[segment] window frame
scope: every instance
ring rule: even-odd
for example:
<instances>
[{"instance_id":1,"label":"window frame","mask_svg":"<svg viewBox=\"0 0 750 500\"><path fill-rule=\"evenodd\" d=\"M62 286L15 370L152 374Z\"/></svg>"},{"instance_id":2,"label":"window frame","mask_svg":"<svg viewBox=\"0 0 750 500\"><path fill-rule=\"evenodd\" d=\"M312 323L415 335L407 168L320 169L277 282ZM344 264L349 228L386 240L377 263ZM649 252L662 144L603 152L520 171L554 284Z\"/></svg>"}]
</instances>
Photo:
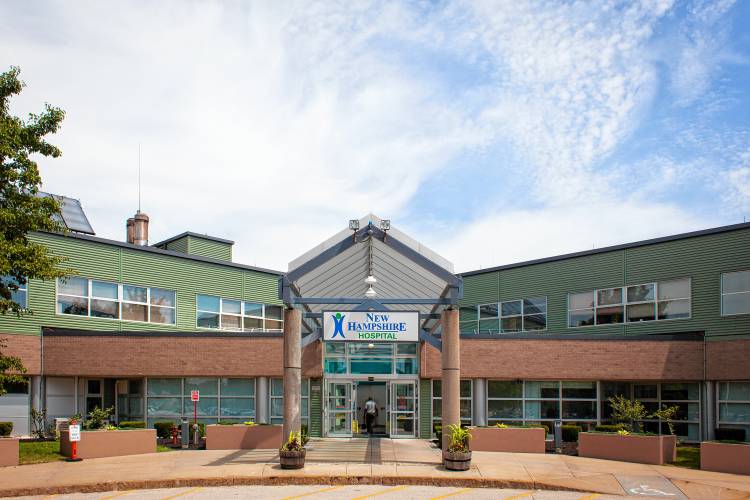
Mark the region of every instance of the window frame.
<instances>
[{"instance_id":1,"label":"window frame","mask_svg":"<svg viewBox=\"0 0 750 500\"><path fill-rule=\"evenodd\" d=\"M750 311L746 312L735 313L729 314L724 312L724 295L737 295L746 294L750 297L750 290L738 292L734 292L724 293L724 282L725 276L730 274L745 273L750 273L750 269L741 269L741 270L722 272L720 276L720 317L728 317L741 316L750 314Z\"/></svg>"},{"instance_id":2,"label":"window frame","mask_svg":"<svg viewBox=\"0 0 750 500\"><path fill-rule=\"evenodd\" d=\"M11 300L12 300L20 305L22 309L28 309L28 293L29 281L27 278L25 284L21 284L10 275L3 275L2 277L6 282L7 284L14 283L19 287L15 292L11 290ZM23 292L23 305L19 302L14 300L14 295Z\"/></svg>"},{"instance_id":3,"label":"window frame","mask_svg":"<svg viewBox=\"0 0 750 500\"><path fill-rule=\"evenodd\" d=\"M632 325L647 323L686 320L692 319L692 277L688 276L671 278L648 282L618 286L611 286L571 292L567 292L567 329ZM687 300L689 308L687 317L659 319L659 304L665 302ZM666 299L659 299L659 290L660 284L683 280L688 280L689 296ZM628 306L641 304L654 304L654 319L639 321L628 321ZM597 323L597 310L602 308L619 306L623 307L623 321L616 323ZM627 298L627 289L631 287L644 286L653 284L654 296L653 300L629 302ZM593 308L587 308L571 309L571 296L584 293L593 293ZM590 325L582 325L572 326L570 320L572 312L592 310L594 323ZM621 302L617 304L599 304L599 291L621 289Z\"/></svg>"},{"instance_id":4,"label":"window frame","mask_svg":"<svg viewBox=\"0 0 750 500\"><path fill-rule=\"evenodd\" d=\"M271 332L282 332L284 323L283 314L283 306L276 304L268 304L252 300L235 299L204 293L195 293L195 328L201 330L215 331L248 332L252 333ZM219 311L207 311L198 308L198 296L211 297L219 299ZM202 312L213 314L217 314L219 322L217 328L202 326L198 325L198 315ZM270 319L266 317L266 306L273 306L282 307L282 314L280 320ZM223 328L223 315L238 317L240 320L240 328ZM240 314L224 312L224 301L240 302ZM246 303L260 305L262 309L262 317L246 313ZM258 319L262 319L263 329L245 327L245 318ZM268 329L266 323L267 319L271 321L277 321L281 323L281 329Z\"/></svg>"},{"instance_id":5,"label":"window frame","mask_svg":"<svg viewBox=\"0 0 750 500\"><path fill-rule=\"evenodd\" d=\"M476 322L476 334L500 335L545 332L549 329L549 303L547 295L538 295L514 299L500 300L496 302L484 303L473 306L477 317L473 320L466 320L462 323ZM544 299L544 313L526 313L525 306L526 301L534 300L535 299ZM525 329L526 318L533 316L544 316L545 326L541 329ZM502 308L503 304L520 302L520 313L516 314L503 315ZM520 329L504 331L502 321L507 318L518 318L520 322ZM497 316L481 318L480 308L493 305L497 311ZM482 321L497 321L497 332L495 333L492 329L483 331L481 327Z\"/></svg>"},{"instance_id":6,"label":"window frame","mask_svg":"<svg viewBox=\"0 0 750 500\"><path fill-rule=\"evenodd\" d=\"M155 286L140 285L129 283L122 283L105 279L91 278L86 278L78 276L70 276L73 278L81 279L87 281L87 296L82 296L64 293L60 293L60 278L55 279L55 315L59 316L79 318L85 318L109 321L120 321L128 323L149 324L153 325L176 326L177 324L178 310L177 291L171 289ZM174 310L174 321L170 323L155 322L151 321L151 289L158 289L167 291L174 294L174 306L154 305L156 307L166 308ZM70 314L58 311L58 299L60 296L65 297L72 297L82 299L86 299L87 309L87 314L83 315ZM97 300L113 302L117 303L117 311L118 315L115 319L101 316L93 316L91 313L91 304L92 300ZM147 317L146 321L127 319L123 319L122 314L122 303L131 304L146 306ZM98 297L93 296L93 283L96 282L117 285L117 299ZM142 303L124 299L123 288L127 286L146 289L146 302Z\"/></svg>"}]
</instances>

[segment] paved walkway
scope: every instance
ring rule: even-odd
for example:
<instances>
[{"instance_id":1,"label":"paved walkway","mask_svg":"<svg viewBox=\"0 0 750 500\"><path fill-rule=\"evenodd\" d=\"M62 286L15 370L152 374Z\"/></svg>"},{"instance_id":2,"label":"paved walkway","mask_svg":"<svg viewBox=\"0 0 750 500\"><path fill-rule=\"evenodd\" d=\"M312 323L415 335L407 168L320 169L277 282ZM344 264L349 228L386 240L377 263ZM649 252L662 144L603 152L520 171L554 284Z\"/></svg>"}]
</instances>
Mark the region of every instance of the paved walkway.
<instances>
[{"instance_id":1,"label":"paved walkway","mask_svg":"<svg viewBox=\"0 0 750 500\"><path fill-rule=\"evenodd\" d=\"M365 440L327 439L311 441L306 467L297 471L280 470L276 450L228 451L183 451L87 460L77 463L57 462L0 469L0 496L10 496L152 488L275 484L320 485L361 484L510 488L579 491L613 495L654 496L671 498L730 499L750 499L750 477L693 470L669 466L654 466L559 455L474 452L471 471L451 472L442 468L439 450L424 440Z\"/></svg>"}]
</instances>

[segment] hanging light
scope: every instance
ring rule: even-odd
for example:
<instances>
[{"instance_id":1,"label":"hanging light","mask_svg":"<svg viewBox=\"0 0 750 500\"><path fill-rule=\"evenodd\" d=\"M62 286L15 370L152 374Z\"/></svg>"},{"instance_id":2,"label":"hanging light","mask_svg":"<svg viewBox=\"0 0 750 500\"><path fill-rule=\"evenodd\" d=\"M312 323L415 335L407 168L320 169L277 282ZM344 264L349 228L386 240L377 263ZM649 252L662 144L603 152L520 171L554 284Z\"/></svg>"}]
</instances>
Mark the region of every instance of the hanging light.
<instances>
[{"instance_id":1,"label":"hanging light","mask_svg":"<svg viewBox=\"0 0 750 500\"><path fill-rule=\"evenodd\" d=\"M365 293L365 296L370 299L374 298L377 294L377 292L373 289L372 285L369 285L368 289Z\"/></svg>"},{"instance_id":2,"label":"hanging light","mask_svg":"<svg viewBox=\"0 0 750 500\"><path fill-rule=\"evenodd\" d=\"M372 275L368 275L364 281L365 283L366 284L371 286L377 283L377 279Z\"/></svg>"}]
</instances>

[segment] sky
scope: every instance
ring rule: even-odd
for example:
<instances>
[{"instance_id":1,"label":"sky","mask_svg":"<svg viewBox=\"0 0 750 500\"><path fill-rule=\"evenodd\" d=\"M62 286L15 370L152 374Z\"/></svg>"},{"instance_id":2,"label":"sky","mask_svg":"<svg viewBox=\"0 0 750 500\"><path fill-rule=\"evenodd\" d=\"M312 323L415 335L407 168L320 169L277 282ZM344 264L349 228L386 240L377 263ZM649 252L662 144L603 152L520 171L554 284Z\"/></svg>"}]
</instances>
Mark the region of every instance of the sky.
<instances>
[{"instance_id":1,"label":"sky","mask_svg":"<svg viewBox=\"0 0 750 500\"><path fill-rule=\"evenodd\" d=\"M44 190L80 199L98 236L124 240L126 219L138 209L139 146L141 170L141 209L150 216L151 244L187 230L235 240L234 261L284 271L290 261L346 226L348 220L373 212L453 262L459 272L750 220L750 30L750 2L645 0L641 2L594 1L296 2L125 1L109 2L6 0L0 11L0 72L17 65L27 86L11 105L18 116L41 111L45 102L65 109L66 119L52 141L64 151L60 158L38 158Z\"/></svg>"}]
</instances>

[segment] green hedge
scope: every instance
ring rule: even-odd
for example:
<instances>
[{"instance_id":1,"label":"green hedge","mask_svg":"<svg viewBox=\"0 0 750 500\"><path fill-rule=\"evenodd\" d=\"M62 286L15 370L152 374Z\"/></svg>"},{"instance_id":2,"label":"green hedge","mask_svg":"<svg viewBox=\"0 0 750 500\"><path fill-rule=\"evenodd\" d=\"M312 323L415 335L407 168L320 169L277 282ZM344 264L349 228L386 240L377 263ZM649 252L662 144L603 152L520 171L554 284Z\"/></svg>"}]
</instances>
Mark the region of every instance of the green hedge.
<instances>
[{"instance_id":1,"label":"green hedge","mask_svg":"<svg viewBox=\"0 0 750 500\"><path fill-rule=\"evenodd\" d=\"M123 421L119 423L118 427L122 429L145 429L146 427L146 422L144 421Z\"/></svg>"},{"instance_id":2,"label":"green hedge","mask_svg":"<svg viewBox=\"0 0 750 500\"><path fill-rule=\"evenodd\" d=\"M0 436L5 437L10 436L13 428L13 422L0 422Z\"/></svg>"},{"instance_id":3,"label":"green hedge","mask_svg":"<svg viewBox=\"0 0 750 500\"><path fill-rule=\"evenodd\" d=\"M619 423L621 424L610 424L600 425L596 426L594 430L597 432L605 432L615 433L621 430L629 430L626 424Z\"/></svg>"},{"instance_id":4,"label":"green hedge","mask_svg":"<svg viewBox=\"0 0 750 500\"><path fill-rule=\"evenodd\" d=\"M718 441L745 441L745 429L737 428L715 428L715 439Z\"/></svg>"},{"instance_id":5,"label":"green hedge","mask_svg":"<svg viewBox=\"0 0 750 500\"><path fill-rule=\"evenodd\" d=\"M164 421L160 422L154 422L153 426L157 432L157 437L165 439L171 438L171 431L175 424L170 421Z\"/></svg>"},{"instance_id":6,"label":"green hedge","mask_svg":"<svg viewBox=\"0 0 750 500\"><path fill-rule=\"evenodd\" d=\"M582 432L582 427L577 425L561 425L562 437L563 442L577 442L579 433Z\"/></svg>"}]
</instances>

